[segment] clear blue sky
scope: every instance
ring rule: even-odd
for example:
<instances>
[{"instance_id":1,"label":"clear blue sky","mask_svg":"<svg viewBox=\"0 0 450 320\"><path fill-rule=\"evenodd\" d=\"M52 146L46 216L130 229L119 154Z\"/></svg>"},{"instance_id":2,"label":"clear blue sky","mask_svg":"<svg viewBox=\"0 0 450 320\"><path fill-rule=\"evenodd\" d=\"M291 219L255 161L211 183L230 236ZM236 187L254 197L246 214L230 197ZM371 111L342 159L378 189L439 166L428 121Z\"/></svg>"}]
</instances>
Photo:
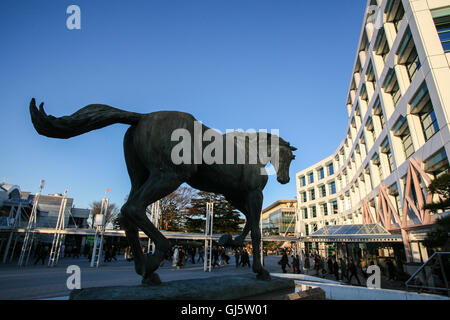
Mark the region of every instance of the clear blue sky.
<instances>
[{"instance_id":1,"label":"clear blue sky","mask_svg":"<svg viewBox=\"0 0 450 320\"><path fill-rule=\"evenodd\" d=\"M29 100L34 96L38 102L44 101L47 113L57 116L69 115L87 104L102 103L132 111L144 113L160 110L176 110L188 112L207 125L224 131L228 129L279 129L282 137L298 148L296 160L291 165L291 183L281 186L272 175L264 193L264 207L281 198L292 198L296 196L295 173L331 154L344 137L347 120L345 103L366 1L237 0L81 1L51 1L1 0L0 5L0 130L0 180L19 185L23 191L37 192L40 179L46 179L45 193L61 193L67 188L77 207L87 207L92 201L101 199L106 188L111 188L109 195L111 201L121 206L130 186L123 155L122 140L128 126L118 124L67 140L52 139L38 135L32 125L28 111ZM81 30L67 30L66 25L66 7L75 3L81 7Z\"/></svg>"}]
</instances>

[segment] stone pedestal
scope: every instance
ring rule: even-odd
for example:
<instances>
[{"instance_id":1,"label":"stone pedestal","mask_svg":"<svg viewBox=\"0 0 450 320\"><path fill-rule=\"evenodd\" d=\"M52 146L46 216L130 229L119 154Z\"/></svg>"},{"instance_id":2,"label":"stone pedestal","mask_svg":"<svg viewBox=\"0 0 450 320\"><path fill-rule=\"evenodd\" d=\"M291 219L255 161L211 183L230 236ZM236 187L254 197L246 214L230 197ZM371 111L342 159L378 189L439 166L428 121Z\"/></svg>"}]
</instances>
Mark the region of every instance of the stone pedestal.
<instances>
[{"instance_id":1,"label":"stone pedestal","mask_svg":"<svg viewBox=\"0 0 450 320\"><path fill-rule=\"evenodd\" d=\"M166 282L156 286L118 286L86 288L72 291L70 295L70 300L225 300L252 299L256 297L270 299L294 292L295 284L293 280L273 277L271 281L267 281L257 280L255 274L246 274L244 275L238 275L200 279L192 279Z\"/></svg>"}]
</instances>

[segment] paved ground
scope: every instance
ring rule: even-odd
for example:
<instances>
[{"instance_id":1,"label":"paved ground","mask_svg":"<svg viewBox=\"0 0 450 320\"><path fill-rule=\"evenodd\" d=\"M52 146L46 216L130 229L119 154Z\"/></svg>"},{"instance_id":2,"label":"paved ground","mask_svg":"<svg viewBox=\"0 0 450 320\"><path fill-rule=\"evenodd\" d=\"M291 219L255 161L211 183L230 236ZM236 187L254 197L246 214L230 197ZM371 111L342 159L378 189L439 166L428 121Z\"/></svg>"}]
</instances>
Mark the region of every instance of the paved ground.
<instances>
[{"instance_id":1,"label":"paved ground","mask_svg":"<svg viewBox=\"0 0 450 320\"><path fill-rule=\"evenodd\" d=\"M89 268L89 261L84 256L78 259L70 258L61 259L57 267L51 268L37 264L19 268L16 264L10 265L0 265L0 299L4 300L15 299L39 299L68 296L70 292L66 285L67 278L71 275L66 273L68 265L78 265L81 269L81 288L101 286L126 285L139 285L142 278L135 273L133 262L129 262L122 259L104 264L98 268ZM203 263L195 264L188 263L184 268L175 271L169 261L165 261L163 266L158 271L162 281L168 281L186 279L204 278L242 273L252 273L251 268L236 268L234 257L230 257L230 265L214 268L212 272L203 272ZM268 255L265 259L265 267L270 272L281 272L281 268L277 263L281 257ZM382 288L402 289L401 285L386 281L382 278ZM324 276L329 279L334 280L334 276ZM293 272L289 267L287 272Z\"/></svg>"}]
</instances>

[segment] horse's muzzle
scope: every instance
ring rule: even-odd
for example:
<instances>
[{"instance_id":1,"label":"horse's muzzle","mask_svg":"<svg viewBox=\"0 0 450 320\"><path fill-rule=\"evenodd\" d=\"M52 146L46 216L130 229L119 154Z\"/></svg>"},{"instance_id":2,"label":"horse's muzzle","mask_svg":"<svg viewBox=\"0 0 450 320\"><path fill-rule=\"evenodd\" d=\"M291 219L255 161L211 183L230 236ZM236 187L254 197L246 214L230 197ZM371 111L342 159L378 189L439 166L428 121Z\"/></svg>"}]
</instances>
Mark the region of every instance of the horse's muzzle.
<instances>
[{"instance_id":1,"label":"horse's muzzle","mask_svg":"<svg viewBox=\"0 0 450 320\"><path fill-rule=\"evenodd\" d=\"M290 178L289 177L285 178L281 178L279 177L278 176L277 181L282 184L287 184L290 180Z\"/></svg>"}]
</instances>

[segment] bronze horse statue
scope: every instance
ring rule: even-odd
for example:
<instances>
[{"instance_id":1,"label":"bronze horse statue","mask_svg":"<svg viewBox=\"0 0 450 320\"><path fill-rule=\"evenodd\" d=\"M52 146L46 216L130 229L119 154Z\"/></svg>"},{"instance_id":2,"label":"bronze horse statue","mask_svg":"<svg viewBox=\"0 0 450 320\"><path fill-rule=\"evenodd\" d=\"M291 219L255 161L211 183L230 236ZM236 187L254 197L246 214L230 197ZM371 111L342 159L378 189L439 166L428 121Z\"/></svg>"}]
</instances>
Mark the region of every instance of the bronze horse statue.
<instances>
[{"instance_id":1,"label":"bronze horse statue","mask_svg":"<svg viewBox=\"0 0 450 320\"><path fill-rule=\"evenodd\" d=\"M229 234L220 239L219 244L227 246L241 246L250 230L253 249L253 272L257 273L257 279L270 280L270 273L261 265L260 248L261 235L259 225L263 199L263 191L268 179L265 168L268 162L278 162L275 168L278 182L285 184L289 182L289 165L295 157L291 152L297 150L287 142L276 135L267 134L267 139L269 150L265 161L259 161L255 164L221 164L217 163L207 164L202 162L195 164L188 163L174 164L170 154L178 142L172 140L171 134L177 129L181 128L193 133L196 120L191 114L174 111L162 111L145 114L130 112L99 104L90 104L71 115L57 118L46 114L41 103L38 111L34 97L30 103L30 112L33 125L39 134L49 137L65 139L116 123L131 125L124 136L124 151L127 168L131 182L131 189L128 199L121 209L120 222L133 252L136 272L143 277L142 283L150 285L162 283L155 272L170 249L170 243L146 216L146 206L172 193L184 182L195 188L204 191L223 194L228 201L245 215L246 221L242 233L233 240ZM138 232L140 228L155 244L154 254L144 254L141 249ZM203 133L210 129L202 124L201 129ZM236 154L244 151L235 145L238 150Z\"/></svg>"}]
</instances>

